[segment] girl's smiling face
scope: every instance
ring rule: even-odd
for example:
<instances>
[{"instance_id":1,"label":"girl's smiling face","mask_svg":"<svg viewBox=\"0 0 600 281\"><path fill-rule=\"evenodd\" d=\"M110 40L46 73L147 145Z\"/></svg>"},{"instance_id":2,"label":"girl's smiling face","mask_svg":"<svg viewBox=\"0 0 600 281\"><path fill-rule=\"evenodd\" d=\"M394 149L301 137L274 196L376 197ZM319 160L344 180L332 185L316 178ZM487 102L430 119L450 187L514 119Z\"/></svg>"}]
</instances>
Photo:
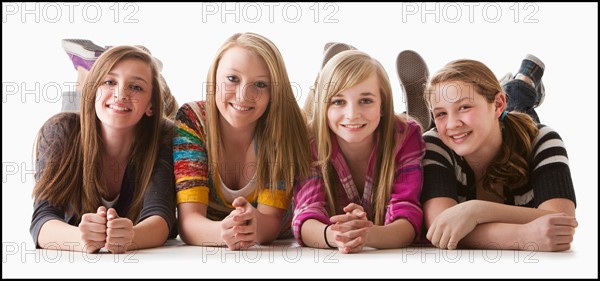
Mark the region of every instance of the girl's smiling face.
<instances>
[{"instance_id":1,"label":"girl's smiling face","mask_svg":"<svg viewBox=\"0 0 600 281\"><path fill-rule=\"evenodd\" d=\"M232 47L226 51L220 59L216 73L216 104L220 113L229 125L235 128L242 128L255 127L258 120L264 113L268 106L270 99L271 86L270 81L270 73L264 60L257 55L246 49L241 47Z\"/></svg>"},{"instance_id":2,"label":"girl's smiling face","mask_svg":"<svg viewBox=\"0 0 600 281\"><path fill-rule=\"evenodd\" d=\"M373 74L364 81L333 96L329 102L327 110L327 119L328 125L332 132L337 135L338 141L353 144L359 144L366 140L373 141L372 137L380 122L382 112L381 108L381 97L379 83L376 74Z\"/></svg>"},{"instance_id":3,"label":"girl's smiling face","mask_svg":"<svg viewBox=\"0 0 600 281\"><path fill-rule=\"evenodd\" d=\"M453 81L440 83L435 85L432 92L429 96L429 100L432 108L434 119L440 138L445 144L459 155L465 157L482 150L490 143L496 143L491 141L495 137L500 134L498 116L502 112L494 104L489 102L469 84L463 82Z\"/></svg>"},{"instance_id":4,"label":"girl's smiling face","mask_svg":"<svg viewBox=\"0 0 600 281\"><path fill-rule=\"evenodd\" d=\"M96 95L95 109L97 116L101 122L102 126L115 129L132 129L141 119L144 114L152 116L152 76L150 66L138 59L126 59L119 62L110 70L97 90Z\"/></svg>"}]
</instances>

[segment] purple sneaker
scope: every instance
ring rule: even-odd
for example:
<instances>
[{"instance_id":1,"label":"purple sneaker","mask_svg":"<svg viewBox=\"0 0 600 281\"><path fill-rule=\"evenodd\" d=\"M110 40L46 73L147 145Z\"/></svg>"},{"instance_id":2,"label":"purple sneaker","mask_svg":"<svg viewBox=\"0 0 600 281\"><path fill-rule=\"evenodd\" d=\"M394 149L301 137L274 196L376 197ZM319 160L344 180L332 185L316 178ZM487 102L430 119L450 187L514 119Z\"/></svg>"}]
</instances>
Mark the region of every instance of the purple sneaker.
<instances>
[{"instance_id":1,"label":"purple sneaker","mask_svg":"<svg viewBox=\"0 0 600 281\"><path fill-rule=\"evenodd\" d=\"M95 44L91 40L77 39L63 39L62 42L63 49L64 49L73 63L75 69L82 67L89 71L96 60L106 49Z\"/></svg>"}]
</instances>

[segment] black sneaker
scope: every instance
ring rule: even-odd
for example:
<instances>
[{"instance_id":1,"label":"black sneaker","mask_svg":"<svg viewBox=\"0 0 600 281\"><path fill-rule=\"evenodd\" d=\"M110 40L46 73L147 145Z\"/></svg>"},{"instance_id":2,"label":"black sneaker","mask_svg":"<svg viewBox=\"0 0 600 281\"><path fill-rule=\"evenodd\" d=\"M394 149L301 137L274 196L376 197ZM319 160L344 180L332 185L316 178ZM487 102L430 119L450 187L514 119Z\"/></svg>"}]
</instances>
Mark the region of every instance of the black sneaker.
<instances>
[{"instance_id":1,"label":"black sneaker","mask_svg":"<svg viewBox=\"0 0 600 281\"><path fill-rule=\"evenodd\" d=\"M535 89L537 94L535 103L534 107L541 105L545 97L545 88L542 81L542 77L545 69L545 65L540 59L533 55L527 54L525 58L522 62L520 67L518 73L522 74L528 77L533 81Z\"/></svg>"}]
</instances>

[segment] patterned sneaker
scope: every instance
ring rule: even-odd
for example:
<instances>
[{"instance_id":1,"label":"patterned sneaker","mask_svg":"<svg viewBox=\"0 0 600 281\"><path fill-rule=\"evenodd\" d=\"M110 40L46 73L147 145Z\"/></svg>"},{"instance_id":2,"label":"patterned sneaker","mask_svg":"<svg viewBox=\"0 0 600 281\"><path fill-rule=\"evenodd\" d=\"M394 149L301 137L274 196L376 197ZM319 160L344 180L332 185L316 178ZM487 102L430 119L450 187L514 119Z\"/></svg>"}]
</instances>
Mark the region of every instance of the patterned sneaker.
<instances>
[{"instance_id":1,"label":"patterned sneaker","mask_svg":"<svg viewBox=\"0 0 600 281\"><path fill-rule=\"evenodd\" d=\"M343 43L331 42L325 45L326 49L324 53L324 57L322 63L322 67L324 67L329 60L334 56L339 53L343 51L352 50L356 50L356 48L348 44Z\"/></svg>"},{"instance_id":2,"label":"patterned sneaker","mask_svg":"<svg viewBox=\"0 0 600 281\"><path fill-rule=\"evenodd\" d=\"M398 74L404 94L404 99L406 103L407 111L408 116L414 118L422 127L424 132L428 130L431 126L431 115L424 96L425 85L429 77L428 67L422 57L417 53L411 50L405 50L398 54L396 62L397 70Z\"/></svg>"},{"instance_id":3,"label":"patterned sneaker","mask_svg":"<svg viewBox=\"0 0 600 281\"><path fill-rule=\"evenodd\" d=\"M75 69L82 67L87 70L90 70L92 66L95 61L106 49L95 44L91 40L77 39L63 39L62 42L63 49L64 49L73 63Z\"/></svg>"},{"instance_id":4,"label":"patterned sneaker","mask_svg":"<svg viewBox=\"0 0 600 281\"><path fill-rule=\"evenodd\" d=\"M525 58L522 62L517 74L521 74L527 76L532 80L534 84L534 88L536 89L537 95L534 107L538 107L543 101L545 97L545 88L541 79L543 75L545 69L545 65L540 59L533 55L527 54Z\"/></svg>"}]
</instances>

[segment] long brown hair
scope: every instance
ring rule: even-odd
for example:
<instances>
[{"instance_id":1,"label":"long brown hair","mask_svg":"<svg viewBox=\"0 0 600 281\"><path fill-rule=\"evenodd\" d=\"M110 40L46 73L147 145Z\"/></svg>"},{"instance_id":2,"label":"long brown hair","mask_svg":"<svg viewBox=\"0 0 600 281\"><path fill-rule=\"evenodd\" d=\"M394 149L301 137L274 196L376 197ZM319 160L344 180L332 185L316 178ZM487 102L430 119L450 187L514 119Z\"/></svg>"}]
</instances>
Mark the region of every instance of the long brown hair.
<instances>
[{"instance_id":1,"label":"long brown hair","mask_svg":"<svg viewBox=\"0 0 600 281\"><path fill-rule=\"evenodd\" d=\"M382 103L382 116L378 127L374 133L379 135L379 145L376 154L375 170L371 202L374 210L366 210L377 225L382 225L385 220L385 215L395 176L395 156L393 152L395 145L401 141L394 133L397 119L400 119L402 124L406 127L405 120L394 114L392 91L388 76L383 67L379 62L363 52L355 50L341 52L333 57L323 68L313 88L314 92L309 97L305 104L305 111L311 113L309 125L317 147L318 155L318 165L320 166L324 182L330 214L335 214L336 206L333 183L334 171L331 165L332 144L331 140L332 136L330 132L327 120L327 111L333 96L366 80L373 74L377 76Z\"/></svg>"},{"instance_id":2,"label":"long brown hair","mask_svg":"<svg viewBox=\"0 0 600 281\"><path fill-rule=\"evenodd\" d=\"M528 182L529 174L529 165L528 161L531 157L533 140L539 133L536 122L527 114L516 112L510 112L498 125L502 128L502 146L487 168L483 180L483 188L499 195L504 193L493 189L494 183L513 189L521 187ZM506 94L493 73L489 68L479 61L462 59L450 62L432 76L425 90L425 99L429 101L436 85L445 82L461 82L471 85L477 93L483 96L489 104L495 102L497 93Z\"/></svg>"},{"instance_id":3,"label":"long brown hair","mask_svg":"<svg viewBox=\"0 0 600 281\"><path fill-rule=\"evenodd\" d=\"M266 64L269 71L271 86L271 92L270 101L265 113L261 116L255 129L257 148L257 187L262 188L269 186L274 192L283 180L287 194L291 194L295 178L307 176L310 168L310 156L306 125L304 116L296 101L282 56L277 48L269 39L254 33L238 33L228 38L218 51L210 67L207 79L207 91L206 106L207 118L212 122L207 122L208 150L210 173L214 173L218 169L217 164L219 147L221 138L217 120L221 118L216 103L216 73L220 60L225 52L232 47L240 47L250 51L261 58Z\"/></svg>"},{"instance_id":4,"label":"long brown hair","mask_svg":"<svg viewBox=\"0 0 600 281\"><path fill-rule=\"evenodd\" d=\"M133 200L126 215L130 219L135 221L141 209L145 192L150 180L159 149L161 127L165 121L163 115L163 106L157 65L148 53L136 47L128 46L112 47L100 56L91 69L82 91L81 114L65 113L58 114L47 121L39 132L36 142L36 159L40 159L39 144L47 144L48 149L43 152L47 163L33 190L33 195L36 201L47 200L50 204L78 217L86 213L95 212L101 204L101 198L108 195L103 176L102 158L104 149L101 134L100 121L97 117L95 107L97 90L111 69L118 63L126 59L135 59L145 62L151 68L152 78L152 95L151 99L153 116L144 115L137 124L135 130L135 138L131 152L129 163L133 169L133 174L136 180L134 185ZM55 135L49 134L44 130L57 130L61 133Z\"/></svg>"}]
</instances>

